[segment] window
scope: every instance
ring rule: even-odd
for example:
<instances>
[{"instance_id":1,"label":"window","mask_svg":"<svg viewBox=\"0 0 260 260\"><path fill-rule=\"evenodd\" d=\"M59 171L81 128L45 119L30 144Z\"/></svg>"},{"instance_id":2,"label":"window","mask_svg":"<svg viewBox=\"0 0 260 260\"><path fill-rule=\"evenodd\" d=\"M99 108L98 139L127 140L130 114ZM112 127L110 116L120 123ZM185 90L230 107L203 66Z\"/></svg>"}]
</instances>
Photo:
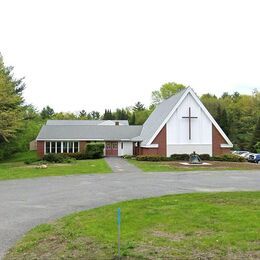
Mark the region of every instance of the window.
<instances>
[{"instance_id":1,"label":"window","mask_svg":"<svg viewBox=\"0 0 260 260\"><path fill-rule=\"evenodd\" d=\"M123 142L121 142L121 149L123 149Z\"/></svg>"},{"instance_id":2,"label":"window","mask_svg":"<svg viewBox=\"0 0 260 260\"><path fill-rule=\"evenodd\" d=\"M78 142L74 142L74 153L80 152L79 151L79 143Z\"/></svg>"},{"instance_id":3,"label":"window","mask_svg":"<svg viewBox=\"0 0 260 260\"><path fill-rule=\"evenodd\" d=\"M74 153L79 152L79 142L75 142L69 141L71 142L63 141L65 142L58 141L56 142L46 142L45 145L45 150L46 154L49 153Z\"/></svg>"},{"instance_id":4,"label":"window","mask_svg":"<svg viewBox=\"0 0 260 260\"><path fill-rule=\"evenodd\" d=\"M112 149L117 150L118 146L118 143L117 142L113 142L112 145Z\"/></svg>"},{"instance_id":5,"label":"window","mask_svg":"<svg viewBox=\"0 0 260 260\"><path fill-rule=\"evenodd\" d=\"M57 153L61 153L61 142L57 142L56 145L57 143Z\"/></svg>"},{"instance_id":6,"label":"window","mask_svg":"<svg viewBox=\"0 0 260 260\"><path fill-rule=\"evenodd\" d=\"M63 142L63 153L67 153L67 146L68 142Z\"/></svg>"},{"instance_id":7,"label":"window","mask_svg":"<svg viewBox=\"0 0 260 260\"><path fill-rule=\"evenodd\" d=\"M55 153L56 152L55 149L56 142L51 142L51 153Z\"/></svg>"},{"instance_id":8,"label":"window","mask_svg":"<svg viewBox=\"0 0 260 260\"><path fill-rule=\"evenodd\" d=\"M108 142L106 144L106 149L109 150L111 149L111 144L112 143Z\"/></svg>"},{"instance_id":9,"label":"window","mask_svg":"<svg viewBox=\"0 0 260 260\"><path fill-rule=\"evenodd\" d=\"M68 151L69 153L73 153L73 142L68 142Z\"/></svg>"},{"instance_id":10,"label":"window","mask_svg":"<svg viewBox=\"0 0 260 260\"><path fill-rule=\"evenodd\" d=\"M46 142L46 154L50 153L50 142Z\"/></svg>"}]
</instances>

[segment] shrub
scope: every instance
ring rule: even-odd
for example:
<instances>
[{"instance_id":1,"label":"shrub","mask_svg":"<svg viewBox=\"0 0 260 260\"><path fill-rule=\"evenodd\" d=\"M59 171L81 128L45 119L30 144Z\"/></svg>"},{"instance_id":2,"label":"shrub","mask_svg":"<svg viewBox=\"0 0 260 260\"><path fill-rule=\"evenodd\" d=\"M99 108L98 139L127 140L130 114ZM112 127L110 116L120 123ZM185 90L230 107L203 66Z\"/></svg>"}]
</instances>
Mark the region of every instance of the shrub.
<instances>
[{"instance_id":1,"label":"shrub","mask_svg":"<svg viewBox=\"0 0 260 260\"><path fill-rule=\"evenodd\" d=\"M136 157L133 155L123 155L122 158L127 159L132 159Z\"/></svg>"},{"instance_id":2,"label":"shrub","mask_svg":"<svg viewBox=\"0 0 260 260\"><path fill-rule=\"evenodd\" d=\"M176 161L188 161L190 156L189 154L173 154L170 156L171 160Z\"/></svg>"},{"instance_id":3,"label":"shrub","mask_svg":"<svg viewBox=\"0 0 260 260\"><path fill-rule=\"evenodd\" d=\"M43 160L48 162L57 163L62 163L66 161L66 159L68 159L65 154L60 154L50 153L45 155L44 154Z\"/></svg>"},{"instance_id":4,"label":"shrub","mask_svg":"<svg viewBox=\"0 0 260 260\"><path fill-rule=\"evenodd\" d=\"M26 165L32 164L41 160L38 158L28 158L30 159L26 159L24 162L24 164L28 164Z\"/></svg>"},{"instance_id":5,"label":"shrub","mask_svg":"<svg viewBox=\"0 0 260 260\"><path fill-rule=\"evenodd\" d=\"M91 159L95 159L102 158L104 155L104 151L103 153L104 148L104 144L102 143L88 143L86 146L85 155L86 153L87 158Z\"/></svg>"},{"instance_id":6,"label":"shrub","mask_svg":"<svg viewBox=\"0 0 260 260\"><path fill-rule=\"evenodd\" d=\"M222 154L224 155L215 156L211 157L211 160L214 161L222 161L237 162L246 162L246 159L237 155L231 154Z\"/></svg>"},{"instance_id":7,"label":"shrub","mask_svg":"<svg viewBox=\"0 0 260 260\"><path fill-rule=\"evenodd\" d=\"M86 154L87 153L78 152L76 153L65 153L64 156L78 160L82 160L89 159Z\"/></svg>"},{"instance_id":8,"label":"shrub","mask_svg":"<svg viewBox=\"0 0 260 260\"><path fill-rule=\"evenodd\" d=\"M164 156L154 155L138 155L140 156L136 156L136 160L141 161L154 161L152 162L161 161L169 161L169 158Z\"/></svg>"},{"instance_id":9,"label":"shrub","mask_svg":"<svg viewBox=\"0 0 260 260\"><path fill-rule=\"evenodd\" d=\"M203 160L210 160L211 158L209 154L199 154L200 159Z\"/></svg>"}]
</instances>

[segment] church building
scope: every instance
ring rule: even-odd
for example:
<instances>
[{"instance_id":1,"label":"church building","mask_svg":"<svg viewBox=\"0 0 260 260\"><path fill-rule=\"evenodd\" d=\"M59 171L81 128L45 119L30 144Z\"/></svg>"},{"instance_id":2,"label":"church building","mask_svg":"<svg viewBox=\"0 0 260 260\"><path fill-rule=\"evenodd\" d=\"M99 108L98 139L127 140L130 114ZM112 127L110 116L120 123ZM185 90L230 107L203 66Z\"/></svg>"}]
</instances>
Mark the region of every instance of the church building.
<instances>
[{"instance_id":1,"label":"church building","mask_svg":"<svg viewBox=\"0 0 260 260\"><path fill-rule=\"evenodd\" d=\"M173 154L180 154L184 153L189 154L195 151L196 153L201 154L218 155L228 153L233 146L229 139L205 107L195 93L192 88L188 87L160 103L151 114L146 121L143 126L137 126L129 125L127 120L48 120L41 130L37 137L37 149L38 153L41 157L45 154L50 153L72 153L84 151L85 147L88 142L103 142L105 145L104 152L104 156L141 155L154 155L169 156Z\"/></svg>"}]
</instances>

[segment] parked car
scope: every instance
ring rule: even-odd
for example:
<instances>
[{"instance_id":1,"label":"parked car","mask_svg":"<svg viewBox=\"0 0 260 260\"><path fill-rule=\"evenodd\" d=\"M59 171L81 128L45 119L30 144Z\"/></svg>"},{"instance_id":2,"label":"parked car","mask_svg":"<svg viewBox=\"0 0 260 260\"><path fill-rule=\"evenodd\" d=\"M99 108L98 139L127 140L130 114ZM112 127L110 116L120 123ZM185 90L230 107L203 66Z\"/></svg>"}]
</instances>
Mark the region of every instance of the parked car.
<instances>
[{"instance_id":1,"label":"parked car","mask_svg":"<svg viewBox=\"0 0 260 260\"><path fill-rule=\"evenodd\" d=\"M260 164L260 154L251 154L253 155L249 155L248 161L251 162L257 163Z\"/></svg>"},{"instance_id":2,"label":"parked car","mask_svg":"<svg viewBox=\"0 0 260 260\"><path fill-rule=\"evenodd\" d=\"M239 155L240 156L246 158L250 153L251 152L245 152Z\"/></svg>"},{"instance_id":3,"label":"parked car","mask_svg":"<svg viewBox=\"0 0 260 260\"><path fill-rule=\"evenodd\" d=\"M248 153L244 158L248 160L250 155L255 155L255 153Z\"/></svg>"},{"instance_id":4,"label":"parked car","mask_svg":"<svg viewBox=\"0 0 260 260\"><path fill-rule=\"evenodd\" d=\"M241 156L243 154L249 152L247 151L233 151L232 154L235 154Z\"/></svg>"}]
</instances>

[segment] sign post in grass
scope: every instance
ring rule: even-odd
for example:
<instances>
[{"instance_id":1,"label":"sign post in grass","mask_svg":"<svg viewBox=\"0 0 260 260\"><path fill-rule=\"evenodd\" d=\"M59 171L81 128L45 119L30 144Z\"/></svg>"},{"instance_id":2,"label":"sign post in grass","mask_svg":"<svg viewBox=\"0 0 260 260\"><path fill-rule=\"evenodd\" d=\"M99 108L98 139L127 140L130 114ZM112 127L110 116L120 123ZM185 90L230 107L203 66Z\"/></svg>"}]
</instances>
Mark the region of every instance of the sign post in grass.
<instances>
[{"instance_id":1,"label":"sign post in grass","mask_svg":"<svg viewBox=\"0 0 260 260\"><path fill-rule=\"evenodd\" d=\"M121 212L120 208L118 208L117 213L117 217L118 231L118 257L120 260L120 233L121 219Z\"/></svg>"}]
</instances>

